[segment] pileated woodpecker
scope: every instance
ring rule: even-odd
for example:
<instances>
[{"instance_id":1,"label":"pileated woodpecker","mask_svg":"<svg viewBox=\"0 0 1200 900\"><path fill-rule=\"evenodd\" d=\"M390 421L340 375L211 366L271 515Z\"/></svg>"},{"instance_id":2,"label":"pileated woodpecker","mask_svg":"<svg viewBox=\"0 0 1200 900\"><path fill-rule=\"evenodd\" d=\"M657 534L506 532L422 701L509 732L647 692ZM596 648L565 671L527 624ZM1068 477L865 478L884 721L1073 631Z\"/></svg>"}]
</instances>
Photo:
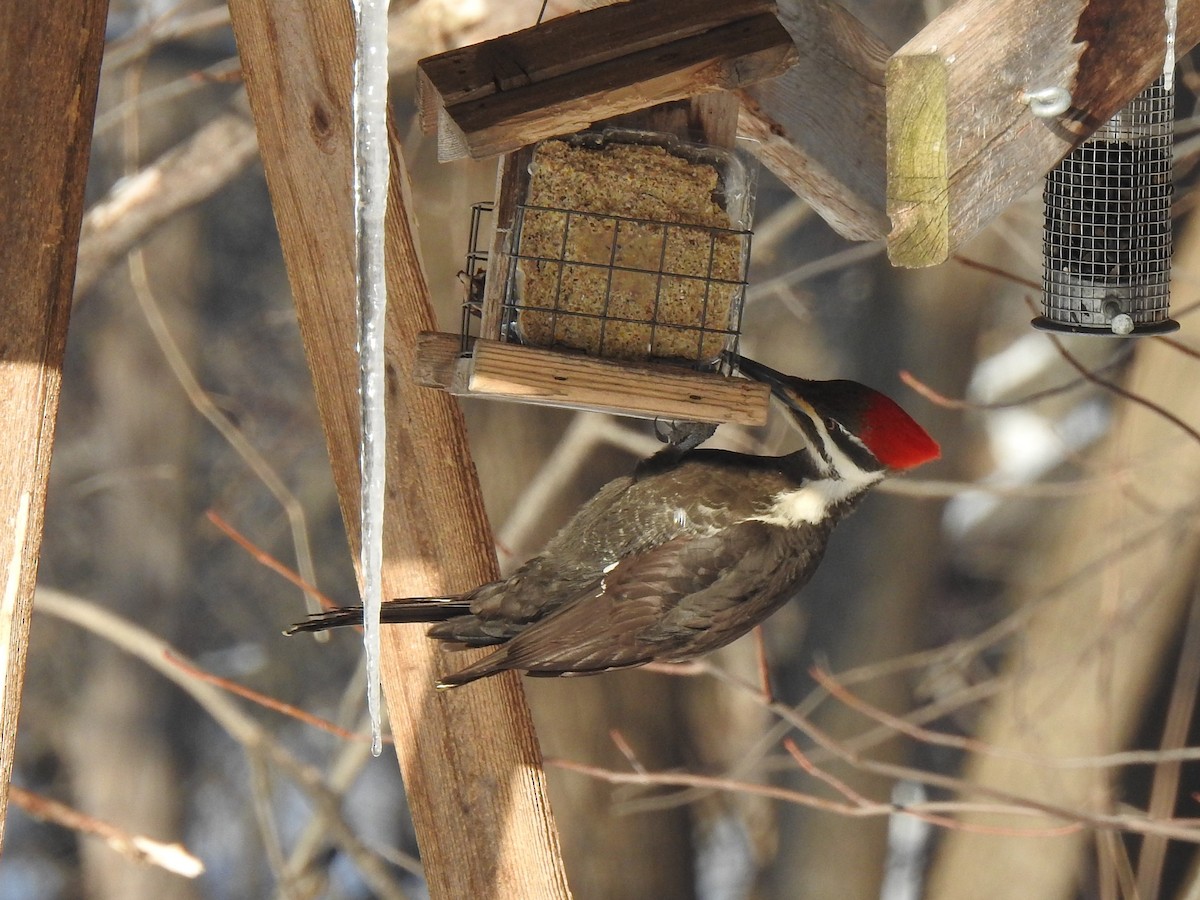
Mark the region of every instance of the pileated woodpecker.
<instances>
[{"instance_id":1,"label":"pileated woodpecker","mask_svg":"<svg viewBox=\"0 0 1200 900\"><path fill-rule=\"evenodd\" d=\"M440 681L438 688L453 687L512 668L536 676L582 675L658 662L684 661L729 643L772 614L807 582L822 558L831 531L871 487L891 472L912 468L940 455L937 443L889 397L850 380L814 381L785 375L747 358L740 358L740 372L769 384L807 440L804 448L782 457L762 457L720 450L662 451L629 475L606 484L539 553L506 578L453 597L390 600L383 603L383 623L435 622L429 637L470 647L498 646L493 653ZM362 607L347 607L314 615L289 629L288 634L362 623Z\"/></svg>"}]
</instances>

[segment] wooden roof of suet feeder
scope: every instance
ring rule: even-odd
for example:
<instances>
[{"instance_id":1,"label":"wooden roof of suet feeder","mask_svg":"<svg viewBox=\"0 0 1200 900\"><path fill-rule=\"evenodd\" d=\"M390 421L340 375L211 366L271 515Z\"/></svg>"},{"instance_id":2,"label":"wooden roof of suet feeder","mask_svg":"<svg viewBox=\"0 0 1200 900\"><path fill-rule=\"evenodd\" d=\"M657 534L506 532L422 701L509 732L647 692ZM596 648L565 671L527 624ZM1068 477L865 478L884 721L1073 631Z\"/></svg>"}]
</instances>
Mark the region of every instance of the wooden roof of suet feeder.
<instances>
[{"instance_id":1,"label":"wooden roof of suet feeder","mask_svg":"<svg viewBox=\"0 0 1200 900\"><path fill-rule=\"evenodd\" d=\"M439 132L441 159L457 158L452 148L457 143L463 154L479 159L509 152L542 139L583 130L597 122L673 100L742 87L781 74L798 60L791 38L775 16L775 0L632 0L565 16L525 30L421 60L418 65L418 103L420 123L427 133Z\"/></svg>"},{"instance_id":2,"label":"wooden roof of suet feeder","mask_svg":"<svg viewBox=\"0 0 1200 900\"><path fill-rule=\"evenodd\" d=\"M638 180L669 167L670 158L648 133L719 147L714 156L670 144L670 157L687 158L720 182L727 200L733 180L752 198L753 177L745 178L732 162L739 103L728 91L780 74L797 60L792 40L774 15L774 3L761 0L634 0L561 18L493 40L420 61L418 101L422 125L439 131L439 159L506 154L501 163L483 302L481 335L469 357L459 356L458 336L428 335L418 353L417 379L459 393L665 419L763 424L770 394L762 385L659 360L664 357L717 358L727 334L736 338L749 251L749 213L710 216L692 210L682 219L632 202L636 194L662 199ZM632 167L610 183L625 195L609 209L574 204L568 177L537 197L530 184L535 142L588 129L594 136L615 125L638 150L620 151L604 136L547 147L537 159L543 175L555 164L569 173L575 157L600 157L590 150L625 153ZM609 318L614 284L620 284L626 311ZM699 319L660 316L668 301ZM712 188L690 187L711 207ZM636 154L661 154L636 169ZM592 184L591 175L579 174L579 185ZM525 299L514 305L512 295L519 290ZM561 352L563 347L600 355ZM639 341L646 353L629 351Z\"/></svg>"}]
</instances>

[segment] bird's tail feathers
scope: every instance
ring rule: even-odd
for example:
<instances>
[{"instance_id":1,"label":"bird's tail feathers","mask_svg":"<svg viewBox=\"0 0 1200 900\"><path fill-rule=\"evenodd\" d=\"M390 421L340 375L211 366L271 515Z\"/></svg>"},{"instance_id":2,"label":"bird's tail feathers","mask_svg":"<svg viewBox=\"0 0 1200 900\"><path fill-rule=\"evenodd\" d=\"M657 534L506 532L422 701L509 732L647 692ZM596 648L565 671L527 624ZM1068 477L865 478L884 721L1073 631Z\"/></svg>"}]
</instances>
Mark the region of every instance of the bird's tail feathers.
<instances>
[{"instance_id":1,"label":"bird's tail feathers","mask_svg":"<svg viewBox=\"0 0 1200 900\"><path fill-rule=\"evenodd\" d=\"M391 624L439 622L470 613L469 601L460 598L430 597L418 597L383 601L381 612L381 622ZM283 632L287 635L305 632L317 632L339 627L363 624L363 607L359 605L335 608L310 615L306 620L292 625Z\"/></svg>"}]
</instances>

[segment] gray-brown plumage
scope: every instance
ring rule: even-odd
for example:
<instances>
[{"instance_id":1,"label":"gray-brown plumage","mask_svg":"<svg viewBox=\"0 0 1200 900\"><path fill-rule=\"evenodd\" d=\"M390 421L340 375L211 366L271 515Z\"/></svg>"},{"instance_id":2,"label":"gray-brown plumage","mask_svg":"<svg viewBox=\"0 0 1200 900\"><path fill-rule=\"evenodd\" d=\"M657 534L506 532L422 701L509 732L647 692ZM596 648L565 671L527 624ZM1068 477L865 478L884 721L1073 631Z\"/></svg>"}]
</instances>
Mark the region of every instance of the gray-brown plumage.
<instances>
[{"instance_id":1,"label":"gray-brown plumage","mask_svg":"<svg viewBox=\"0 0 1200 900\"><path fill-rule=\"evenodd\" d=\"M645 664L687 660L729 643L769 616L800 589L820 563L832 528L887 471L908 468L937 457L937 444L888 397L849 381L817 382L785 376L745 358L741 372L769 383L807 439L805 448L784 457L761 457L719 450L665 451L642 463L634 473L606 484L539 553L506 578L452 598L387 600L382 611L383 622L435 622L429 637L468 646L498 646L488 657L444 679L438 687L452 687L511 668L540 676L587 674ZM318 614L292 628L289 633L362 623L360 606Z\"/></svg>"}]
</instances>

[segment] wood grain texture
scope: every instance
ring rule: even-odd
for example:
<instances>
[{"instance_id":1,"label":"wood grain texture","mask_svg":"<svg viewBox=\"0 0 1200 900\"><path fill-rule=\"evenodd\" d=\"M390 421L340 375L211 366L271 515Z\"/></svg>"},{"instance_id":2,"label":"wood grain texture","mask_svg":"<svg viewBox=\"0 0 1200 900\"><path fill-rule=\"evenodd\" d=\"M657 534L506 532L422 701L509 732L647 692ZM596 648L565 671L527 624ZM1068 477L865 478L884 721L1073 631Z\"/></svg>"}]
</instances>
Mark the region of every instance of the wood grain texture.
<instances>
[{"instance_id":1,"label":"wood grain texture","mask_svg":"<svg viewBox=\"0 0 1200 900\"><path fill-rule=\"evenodd\" d=\"M0 600L0 676L3 680L0 714L0 844L3 839L43 522L46 487L61 385L62 365L71 301L108 0L65 0L50 7L18 3L0 5L0 124L0 269L5 299L0 308L0 409L5 438L0 447L0 556L3 560L3 594Z\"/></svg>"},{"instance_id":2,"label":"wood grain texture","mask_svg":"<svg viewBox=\"0 0 1200 900\"><path fill-rule=\"evenodd\" d=\"M359 540L358 404L350 116L351 65L354 39L349 6L339 0L314 0L301 6L286 0L233 0L230 6L288 270L328 443L334 476L355 557ZM436 693L431 686L444 671L441 655L417 625L383 630L383 675L393 734L431 893L434 898L559 898L569 896L545 789L540 754L518 678L495 678L463 690ZM383 583L386 596L426 595L463 590L497 575L492 543L459 409L449 395L416 387L410 378L418 332L435 327L409 210L408 184L395 138L387 223L389 309L386 328L388 451Z\"/></svg>"},{"instance_id":3,"label":"wood grain texture","mask_svg":"<svg viewBox=\"0 0 1200 900\"><path fill-rule=\"evenodd\" d=\"M412 373L413 382L423 387L438 388L453 393L465 392L468 376L469 358L461 354L462 338L457 334L430 331L421 333L418 337L416 357Z\"/></svg>"},{"instance_id":4,"label":"wood grain texture","mask_svg":"<svg viewBox=\"0 0 1200 900\"><path fill-rule=\"evenodd\" d=\"M440 104L461 132L471 156L479 158L505 153L544 138L582 130L597 121L672 100L744 86L780 74L797 60L789 35L762 0L728 3L698 0L683 9L668 0L641 0L562 17L542 26L422 60L417 91L423 127L432 127Z\"/></svg>"},{"instance_id":5,"label":"wood grain texture","mask_svg":"<svg viewBox=\"0 0 1200 900\"><path fill-rule=\"evenodd\" d=\"M418 72L435 94L421 100L421 109L428 100L448 107L570 73L704 33L716 27L775 10L773 0L649 0L640 0L567 15L478 44L456 49L419 61Z\"/></svg>"},{"instance_id":6,"label":"wood grain texture","mask_svg":"<svg viewBox=\"0 0 1200 900\"><path fill-rule=\"evenodd\" d=\"M763 163L844 237L854 240L881 240L887 233L885 161L885 67L891 51L834 0L780 0L778 16L798 49L798 63L778 77L740 91L742 110L739 123L740 133L759 142L756 151Z\"/></svg>"},{"instance_id":7,"label":"wood grain texture","mask_svg":"<svg viewBox=\"0 0 1200 900\"><path fill-rule=\"evenodd\" d=\"M939 264L1020 196L1039 186L1044 175L1068 152L1147 86L1161 72L1165 45L1165 22L1161 0L962 0L931 23L892 57L887 69L887 209L892 223L888 252L895 265L921 266ZM1073 107L1060 118L1035 118L1022 94L1054 85L1069 89ZM1180 0L1176 50L1182 56L1200 40L1200 0Z\"/></svg>"},{"instance_id":8,"label":"wood grain texture","mask_svg":"<svg viewBox=\"0 0 1200 900\"><path fill-rule=\"evenodd\" d=\"M417 361L422 383L469 395L643 417L718 423L729 422L753 426L766 424L770 392L766 384L660 364L619 362L488 340L476 341L472 359L456 359L460 337L450 334L422 335ZM466 384L459 387L460 367L466 372Z\"/></svg>"},{"instance_id":9,"label":"wood grain texture","mask_svg":"<svg viewBox=\"0 0 1200 900\"><path fill-rule=\"evenodd\" d=\"M514 227L518 206L526 197L534 151L534 147L524 147L501 157L497 169L497 182L493 213L494 231L489 249L480 334L486 338L499 338L502 326L504 297L513 263L513 251Z\"/></svg>"}]
</instances>

